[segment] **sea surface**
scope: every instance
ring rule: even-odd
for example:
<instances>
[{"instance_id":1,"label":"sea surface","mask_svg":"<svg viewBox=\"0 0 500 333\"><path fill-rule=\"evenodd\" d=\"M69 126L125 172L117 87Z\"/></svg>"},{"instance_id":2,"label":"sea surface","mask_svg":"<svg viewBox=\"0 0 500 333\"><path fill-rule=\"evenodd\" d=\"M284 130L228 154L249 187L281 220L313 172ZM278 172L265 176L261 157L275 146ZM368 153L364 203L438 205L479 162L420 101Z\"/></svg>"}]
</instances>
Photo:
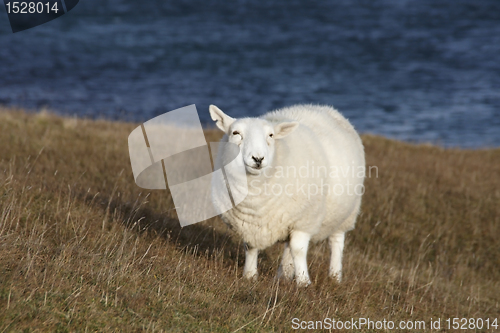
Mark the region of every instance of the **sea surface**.
<instances>
[{"instance_id":1,"label":"sea surface","mask_svg":"<svg viewBox=\"0 0 500 333\"><path fill-rule=\"evenodd\" d=\"M429 142L449 147L500 147L500 0L320 0L241 1L82 0L73 10L56 20L23 32L12 34L4 6L0 3L0 105L19 106L31 109L49 108L61 114L141 122L179 107L196 104L202 123L209 124L208 106L213 103L233 117L258 116L270 110L298 103L329 104L340 110L360 132L377 134L412 142Z\"/></svg>"}]
</instances>

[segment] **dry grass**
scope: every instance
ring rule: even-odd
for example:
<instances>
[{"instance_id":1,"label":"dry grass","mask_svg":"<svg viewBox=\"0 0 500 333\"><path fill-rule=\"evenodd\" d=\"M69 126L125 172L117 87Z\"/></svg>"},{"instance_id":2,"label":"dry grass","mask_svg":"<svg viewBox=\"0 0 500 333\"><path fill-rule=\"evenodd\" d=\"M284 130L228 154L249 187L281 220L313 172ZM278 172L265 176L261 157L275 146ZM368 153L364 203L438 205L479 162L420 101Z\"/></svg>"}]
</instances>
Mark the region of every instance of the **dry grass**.
<instances>
[{"instance_id":1,"label":"dry grass","mask_svg":"<svg viewBox=\"0 0 500 333\"><path fill-rule=\"evenodd\" d=\"M344 262L344 282L340 285L327 278L327 248L325 243L314 245L308 255L313 286L300 290L292 283L274 281L282 245L277 245L261 254L259 265L261 275L256 283L242 280L243 244L231 238L219 218L180 229L167 191L143 191L134 184L128 155L127 135L137 125L56 117L46 113L26 114L20 110L2 110L0 117L0 331L157 331L172 332L213 331L220 332L291 331L293 317L303 320L321 320L326 317L344 320L361 317L377 320L428 320L439 317L494 318L500 314L500 204L500 150L447 150L432 146L407 144L372 136L363 136L369 166L378 166L378 176L367 179L362 213L355 230L348 234ZM206 136L216 141L218 134L208 131Z\"/></svg>"}]
</instances>

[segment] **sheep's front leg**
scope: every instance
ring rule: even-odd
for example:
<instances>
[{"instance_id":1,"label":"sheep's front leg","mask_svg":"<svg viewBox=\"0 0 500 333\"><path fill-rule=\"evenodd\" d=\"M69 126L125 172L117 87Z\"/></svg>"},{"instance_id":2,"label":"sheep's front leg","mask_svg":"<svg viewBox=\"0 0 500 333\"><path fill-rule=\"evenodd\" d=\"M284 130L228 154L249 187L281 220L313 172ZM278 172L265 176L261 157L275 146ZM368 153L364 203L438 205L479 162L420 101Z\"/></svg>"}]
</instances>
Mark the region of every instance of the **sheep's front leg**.
<instances>
[{"instance_id":1,"label":"sheep's front leg","mask_svg":"<svg viewBox=\"0 0 500 333\"><path fill-rule=\"evenodd\" d=\"M282 259L281 263L278 270L278 278L283 278L283 277L290 280L293 279L295 272L294 264L293 259L291 252L290 247L288 242L286 242L284 248Z\"/></svg>"},{"instance_id":2,"label":"sheep's front leg","mask_svg":"<svg viewBox=\"0 0 500 333\"><path fill-rule=\"evenodd\" d=\"M256 248L250 248L245 243L245 263L244 267L243 276L248 279L256 279L257 277L257 269L258 249Z\"/></svg>"},{"instance_id":3,"label":"sheep's front leg","mask_svg":"<svg viewBox=\"0 0 500 333\"><path fill-rule=\"evenodd\" d=\"M311 236L310 234L300 231L293 231L290 237L290 251L293 258L293 262L295 267L295 273L296 281L299 286L307 286L311 283L308 272L307 263L307 255L308 247Z\"/></svg>"},{"instance_id":4,"label":"sheep's front leg","mask_svg":"<svg viewBox=\"0 0 500 333\"><path fill-rule=\"evenodd\" d=\"M338 282L341 282L342 276L342 259L344 244L345 236L344 232L332 234L329 238L329 244L331 251L331 257L329 271L329 277L336 278Z\"/></svg>"}]
</instances>

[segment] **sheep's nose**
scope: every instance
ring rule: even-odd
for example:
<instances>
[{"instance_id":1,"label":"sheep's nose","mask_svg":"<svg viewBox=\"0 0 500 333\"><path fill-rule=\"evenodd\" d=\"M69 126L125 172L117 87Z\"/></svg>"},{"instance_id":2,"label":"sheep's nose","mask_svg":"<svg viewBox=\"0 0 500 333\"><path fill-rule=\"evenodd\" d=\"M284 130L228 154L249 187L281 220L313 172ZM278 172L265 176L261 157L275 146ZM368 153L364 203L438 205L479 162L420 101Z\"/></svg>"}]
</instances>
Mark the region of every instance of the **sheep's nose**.
<instances>
[{"instance_id":1,"label":"sheep's nose","mask_svg":"<svg viewBox=\"0 0 500 333\"><path fill-rule=\"evenodd\" d=\"M255 162L258 165L256 166L260 166L264 157L258 158L254 156L252 156L252 158Z\"/></svg>"}]
</instances>

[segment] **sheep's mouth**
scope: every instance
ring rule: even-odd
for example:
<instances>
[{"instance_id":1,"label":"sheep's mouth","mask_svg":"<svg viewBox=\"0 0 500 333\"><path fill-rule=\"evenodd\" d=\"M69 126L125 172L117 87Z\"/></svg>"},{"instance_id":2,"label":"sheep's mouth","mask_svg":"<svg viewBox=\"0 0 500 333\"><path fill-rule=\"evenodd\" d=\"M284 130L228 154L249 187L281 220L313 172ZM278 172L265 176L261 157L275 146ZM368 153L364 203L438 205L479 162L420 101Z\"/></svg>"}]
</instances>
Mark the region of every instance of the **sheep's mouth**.
<instances>
[{"instance_id":1,"label":"sheep's mouth","mask_svg":"<svg viewBox=\"0 0 500 333\"><path fill-rule=\"evenodd\" d=\"M261 166L251 165L245 164L246 171L249 173L254 174L259 174L263 168L262 164Z\"/></svg>"}]
</instances>

